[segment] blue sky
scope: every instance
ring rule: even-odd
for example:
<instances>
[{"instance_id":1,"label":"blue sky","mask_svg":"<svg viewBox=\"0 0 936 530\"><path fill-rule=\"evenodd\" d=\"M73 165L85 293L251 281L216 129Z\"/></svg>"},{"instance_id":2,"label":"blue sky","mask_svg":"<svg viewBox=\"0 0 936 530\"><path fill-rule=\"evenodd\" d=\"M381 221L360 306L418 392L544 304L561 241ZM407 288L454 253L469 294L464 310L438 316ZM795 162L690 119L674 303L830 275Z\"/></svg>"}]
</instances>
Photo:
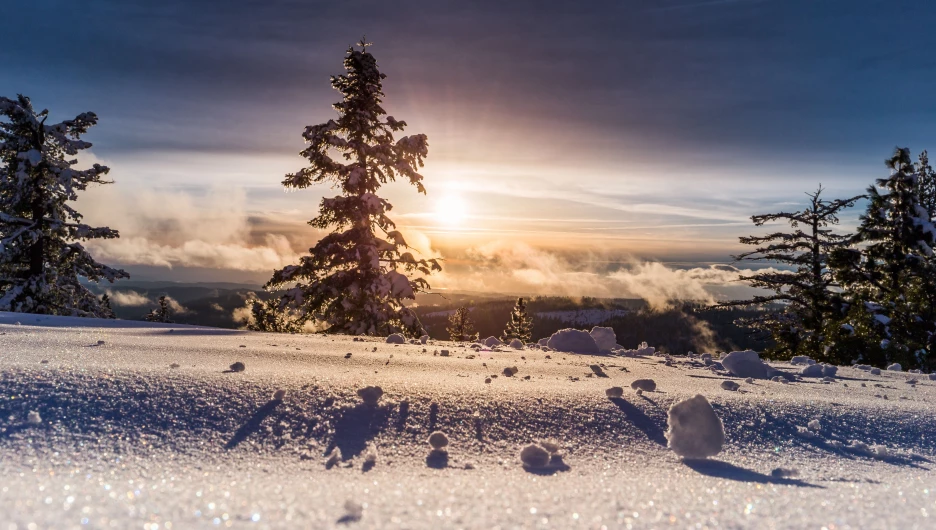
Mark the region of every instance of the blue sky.
<instances>
[{"instance_id":1,"label":"blue sky","mask_svg":"<svg viewBox=\"0 0 936 530\"><path fill-rule=\"evenodd\" d=\"M936 4L904 1L689 0L561 2L437 2L184 1L98 0L75 2L13 0L16 21L0 31L0 90L8 97L21 92L60 119L91 109L101 122L89 135L94 157L111 165L115 185L92 192L82 204L90 219L122 230L122 247L96 251L150 278L259 278L311 245L317 235L305 226L327 188L285 194L279 185L284 173L301 168L302 128L333 117L329 74L340 73L343 51L365 34L385 74L388 112L410 124L407 132L428 134L431 152L424 172L429 196L417 196L401 184L386 189L398 220L426 250L448 257L451 271L472 269L484 249L516 244L560 256L564 266L645 259L684 264L730 261L751 214L796 207L821 182L833 197L856 195L886 170L882 162L896 144L918 150L936 146L934 97Z\"/></svg>"}]
</instances>

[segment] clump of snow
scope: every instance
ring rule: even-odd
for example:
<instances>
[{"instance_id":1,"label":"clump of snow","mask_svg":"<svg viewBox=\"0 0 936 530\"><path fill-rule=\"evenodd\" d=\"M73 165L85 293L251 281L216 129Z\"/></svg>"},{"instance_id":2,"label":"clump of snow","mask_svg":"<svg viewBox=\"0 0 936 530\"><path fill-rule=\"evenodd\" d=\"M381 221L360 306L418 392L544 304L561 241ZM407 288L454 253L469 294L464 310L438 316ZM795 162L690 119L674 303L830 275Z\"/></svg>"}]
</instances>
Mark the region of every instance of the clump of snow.
<instances>
[{"instance_id":1,"label":"clump of snow","mask_svg":"<svg viewBox=\"0 0 936 530\"><path fill-rule=\"evenodd\" d=\"M881 375L881 369L876 367L872 367L869 371L872 375Z\"/></svg>"},{"instance_id":2,"label":"clump of snow","mask_svg":"<svg viewBox=\"0 0 936 530\"><path fill-rule=\"evenodd\" d=\"M823 371L822 365L814 364L816 365L809 365L803 368L800 374L803 377L822 377Z\"/></svg>"},{"instance_id":3,"label":"clump of snow","mask_svg":"<svg viewBox=\"0 0 936 530\"><path fill-rule=\"evenodd\" d=\"M520 370L515 366L511 366L513 367L508 367L503 370L503 374L507 377L511 377L516 374Z\"/></svg>"},{"instance_id":4,"label":"clump of snow","mask_svg":"<svg viewBox=\"0 0 936 530\"><path fill-rule=\"evenodd\" d=\"M549 452L551 454L557 454L560 450L559 442L549 439L539 441L539 445Z\"/></svg>"},{"instance_id":5,"label":"clump of snow","mask_svg":"<svg viewBox=\"0 0 936 530\"><path fill-rule=\"evenodd\" d=\"M892 456L890 452L886 446L882 445L876 445L871 448L871 452L874 457L880 459L887 459Z\"/></svg>"},{"instance_id":6,"label":"clump of snow","mask_svg":"<svg viewBox=\"0 0 936 530\"><path fill-rule=\"evenodd\" d=\"M731 352L721 360L723 367L737 377L761 379L766 379L770 378L774 371L760 359L759 355L754 351L751 350Z\"/></svg>"},{"instance_id":7,"label":"clump of snow","mask_svg":"<svg viewBox=\"0 0 936 530\"><path fill-rule=\"evenodd\" d=\"M726 380L721 383L721 388L731 391L736 391L740 388L740 384L730 380Z\"/></svg>"},{"instance_id":8,"label":"clump of snow","mask_svg":"<svg viewBox=\"0 0 936 530\"><path fill-rule=\"evenodd\" d=\"M821 429L821 424L819 420L817 419L811 419L807 424L807 428L811 431L815 432L819 432Z\"/></svg>"},{"instance_id":9,"label":"clump of snow","mask_svg":"<svg viewBox=\"0 0 936 530\"><path fill-rule=\"evenodd\" d=\"M889 371L895 371L899 372L902 371L902 366L898 363L894 363L888 366L885 368Z\"/></svg>"},{"instance_id":10,"label":"clump of snow","mask_svg":"<svg viewBox=\"0 0 936 530\"><path fill-rule=\"evenodd\" d=\"M383 394L382 388L378 386L368 386L358 390L357 394L367 406L376 406Z\"/></svg>"},{"instance_id":11,"label":"clump of snow","mask_svg":"<svg viewBox=\"0 0 936 530\"><path fill-rule=\"evenodd\" d=\"M936 373L932 373L928 375L929 379L929 380L933 380L936 381Z\"/></svg>"},{"instance_id":12,"label":"clump of snow","mask_svg":"<svg viewBox=\"0 0 936 530\"><path fill-rule=\"evenodd\" d=\"M233 372L241 372L245 371L246 368L244 363L239 361L230 365L229 369Z\"/></svg>"},{"instance_id":13,"label":"clump of snow","mask_svg":"<svg viewBox=\"0 0 936 530\"><path fill-rule=\"evenodd\" d=\"M753 384L754 380L753 378L749 377L744 380L746 384Z\"/></svg>"},{"instance_id":14,"label":"clump of snow","mask_svg":"<svg viewBox=\"0 0 936 530\"><path fill-rule=\"evenodd\" d=\"M337 446L328 454L325 465L328 470L333 467L339 463L342 459L342 455L340 450Z\"/></svg>"},{"instance_id":15,"label":"clump of snow","mask_svg":"<svg viewBox=\"0 0 936 530\"><path fill-rule=\"evenodd\" d=\"M631 388L637 390L649 392L655 391L656 387L655 381L651 379L637 379L631 383Z\"/></svg>"},{"instance_id":16,"label":"clump of snow","mask_svg":"<svg viewBox=\"0 0 936 530\"><path fill-rule=\"evenodd\" d=\"M274 392L272 399L275 401L281 401L285 398L286 392L287 391L283 389L279 389Z\"/></svg>"},{"instance_id":17,"label":"clump of snow","mask_svg":"<svg viewBox=\"0 0 936 530\"><path fill-rule=\"evenodd\" d=\"M365 455L364 459L363 468L365 471L373 468L376 464L378 457L376 450L372 447L369 447Z\"/></svg>"},{"instance_id":18,"label":"clump of snow","mask_svg":"<svg viewBox=\"0 0 936 530\"><path fill-rule=\"evenodd\" d=\"M685 400L671 406L668 412L668 429L665 434L668 441L668 447L681 457L690 459L705 458L716 455L720 452L725 441L724 427L708 400L701 394Z\"/></svg>"},{"instance_id":19,"label":"clump of snow","mask_svg":"<svg viewBox=\"0 0 936 530\"><path fill-rule=\"evenodd\" d=\"M345 513L339 520L340 522L347 523L359 521L363 515L363 505L352 500L348 500L344 505Z\"/></svg>"},{"instance_id":20,"label":"clump of snow","mask_svg":"<svg viewBox=\"0 0 936 530\"><path fill-rule=\"evenodd\" d=\"M780 479L791 478L795 477L799 475L799 471L795 469L778 467L771 471L771 476L776 479Z\"/></svg>"},{"instance_id":21,"label":"clump of snow","mask_svg":"<svg viewBox=\"0 0 936 530\"><path fill-rule=\"evenodd\" d=\"M509 346L514 349L523 349L524 345L522 341L516 338L515 338L510 341Z\"/></svg>"},{"instance_id":22,"label":"clump of snow","mask_svg":"<svg viewBox=\"0 0 936 530\"><path fill-rule=\"evenodd\" d=\"M607 397L612 398L621 398L624 391L622 387L611 387L606 390Z\"/></svg>"},{"instance_id":23,"label":"clump of snow","mask_svg":"<svg viewBox=\"0 0 936 530\"><path fill-rule=\"evenodd\" d=\"M404 336L398 333L390 334L386 339L386 343L391 344L405 344L406 340Z\"/></svg>"},{"instance_id":24,"label":"clump of snow","mask_svg":"<svg viewBox=\"0 0 936 530\"><path fill-rule=\"evenodd\" d=\"M26 420L28 424L34 425L38 425L42 423L42 418L38 411L32 411L28 412Z\"/></svg>"},{"instance_id":25,"label":"clump of snow","mask_svg":"<svg viewBox=\"0 0 936 530\"><path fill-rule=\"evenodd\" d=\"M825 377L835 377L837 373L838 368L837 366L825 364L826 365L822 365L822 375Z\"/></svg>"},{"instance_id":26,"label":"clump of snow","mask_svg":"<svg viewBox=\"0 0 936 530\"><path fill-rule=\"evenodd\" d=\"M549 339L547 336L546 338L542 338L537 341L537 345L542 347L547 345Z\"/></svg>"},{"instance_id":27,"label":"clump of snow","mask_svg":"<svg viewBox=\"0 0 936 530\"><path fill-rule=\"evenodd\" d=\"M810 360L809 356L794 356L790 361L791 364L796 365L809 365Z\"/></svg>"},{"instance_id":28,"label":"clump of snow","mask_svg":"<svg viewBox=\"0 0 936 530\"><path fill-rule=\"evenodd\" d=\"M440 356L445 357L451 356L449 350L445 349L441 349L443 350L440 350Z\"/></svg>"},{"instance_id":29,"label":"clump of snow","mask_svg":"<svg viewBox=\"0 0 936 530\"><path fill-rule=\"evenodd\" d=\"M595 341L600 351L605 351L609 352L614 349L618 348L617 339L614 330L610 327L606 327L594 326L591 331L590 334Z\"/></svg>"},{"instance_id":30,"label":"clump of snow","mask_svg":"<svg viewBox=\"0 0 936 530\"><path fill-rule=\"evenodd\" d=\"M428 441L429 444L433 450L441 450L449 445L449 440L446 434L440 431L435 431L429 436Z\"/></svg>"},{"instance_id":31,"label":"clump of snow","mask_svg":"<svg viewBox=\"0 0 936 530\"><path fill-rule=\"evenodd\" d=\"M535 469L544 468L549 465L551 456L548 450L536 444L529 444L521 449L520 458L524 466Z\"/></svg>"},{"instance_id":32,"label":"clump of snow","mask_svg":"<svg viewBox=\"0 0 936 530\"><path fill-rule=\"evenodd\" d=\"M491 336L481 341L486 347L491 348L502 345L503 343L495 337Z\"/></svg>"},{"instance_id":33,"label":"clump of snow","mask_svg":"<svg viewBox=\"0 0 936 530\"><path fill-rule=\"evenodd\" d=\"M860 370L867 371L871 370L872 367L869 365L859 364L854 367Z\"/></svg>"},{"instance_id":34,"label":"clump of snow","mask_svg":"<svg viewBox=\"0 0 936 530\"><path fill-rule=\"evenodd\" d=\"M575 329L567 328L556 332L548 339L547 344L548 347L557 351L572 353L592 354L596 354L600 351L594 338L587 332Z\"/></svg>"},{"instance_id":35,"label":"clump of snow","mask_svg":"<svg viewBox=\"0 0 936 530\"><path fill-rule=\"evenodd\" d=\"M429 338L429 336L427 335L422 335L419 339L420 343L422 344L426 344Z\"/></svg>"}]
</instances>

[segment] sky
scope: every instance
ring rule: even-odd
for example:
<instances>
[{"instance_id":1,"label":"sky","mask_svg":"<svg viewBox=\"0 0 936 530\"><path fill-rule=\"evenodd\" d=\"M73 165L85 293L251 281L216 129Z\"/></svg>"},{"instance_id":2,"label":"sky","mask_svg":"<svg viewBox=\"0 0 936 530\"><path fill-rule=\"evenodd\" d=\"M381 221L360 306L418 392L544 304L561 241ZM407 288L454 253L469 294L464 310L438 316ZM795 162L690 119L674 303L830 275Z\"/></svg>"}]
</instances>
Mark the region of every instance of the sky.
<instances>
[{"instance_id":1,"label":"sky","mask_svg":"<svg viewBox=\"0 0 936 530\"><path fill-rule=\"evenodd\" d=\"M425 254L444 258L446 270L433 284L450 289L626 295L644 271L655 286L683 275L709 277L741 250L736 238L760 231L749 223L751 214L802 208L806 194L822 183L829 198L854 196L887 171L882 162L896 146L935 148L936 4L909 1L671 0L564 2L313 1L99 0L70 1L14 0L5 12L16 15L0 34L0 95L25 94L59 120L92 110L101 120L85 137L95 145L81 161L107 163L115 184L87 191L78 203L87 220L120 230L121 240L87 245L102 260L126 267L136 279L264 282L273 269L293 262L322 235L304 223L316 215L320 198L335 193L326 186L286 193L280 184L285 174L302 168L303 128L335 117L329 75L341 73L344 51L366 34L383 73L388 113L409 123L406 134L427 133L430 147L424 170L426 197L401 182L382 189L410 243ZM844 217L844 229L854 225L858 208Z\"/></svg>"}]
</instances>

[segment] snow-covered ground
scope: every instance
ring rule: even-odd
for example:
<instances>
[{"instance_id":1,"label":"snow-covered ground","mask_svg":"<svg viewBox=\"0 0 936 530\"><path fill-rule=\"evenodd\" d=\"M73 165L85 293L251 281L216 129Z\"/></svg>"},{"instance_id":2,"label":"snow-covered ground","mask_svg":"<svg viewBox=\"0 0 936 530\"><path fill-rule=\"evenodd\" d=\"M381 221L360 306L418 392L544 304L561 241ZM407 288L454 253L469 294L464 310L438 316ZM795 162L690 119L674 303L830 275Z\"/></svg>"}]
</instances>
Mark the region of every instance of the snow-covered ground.
<instances>
[{"instance_id":1,"label":"snow-covered ground","mask_svg":"<svg viewBox=\"0 0 936 530\"><path fill-rule=\"evenodd\" d=\"M444 343L390 345L372 338L359 342L348 337L275 335L186 326L0 314L0 528L330 528L932 528L936 525L936 383L923 376L892 372L875 375L853 368L840 368L833 383L812 379L787 384L763 380L747 383L678 357L669 367L661 357L631 358L588 356L525 350L500 352L476 351ZM698 393L706 396L725 426L726 448L707 462L683 462L666 446L667 408ZM545 439L557 440L567 468L526 472L518 456L523 445ZM375 384L385 391L376 408L363 405L357 390ZM436 430L448 435L447 453L430 453L427 437ZM629 385L637 378L654 379L657 390L638 395ZM605 397L609 387L624 387L623 398ZM741 384L737 392L721 388L727 378ZM331 467L325 465L335 446L342 454ZM780 362L777 369L792 372L802 369ZM234 362L244 363L245 371L228 370ZM515 366L519 371L509 378L503 370Z\"/></svg>"}]
</instances>

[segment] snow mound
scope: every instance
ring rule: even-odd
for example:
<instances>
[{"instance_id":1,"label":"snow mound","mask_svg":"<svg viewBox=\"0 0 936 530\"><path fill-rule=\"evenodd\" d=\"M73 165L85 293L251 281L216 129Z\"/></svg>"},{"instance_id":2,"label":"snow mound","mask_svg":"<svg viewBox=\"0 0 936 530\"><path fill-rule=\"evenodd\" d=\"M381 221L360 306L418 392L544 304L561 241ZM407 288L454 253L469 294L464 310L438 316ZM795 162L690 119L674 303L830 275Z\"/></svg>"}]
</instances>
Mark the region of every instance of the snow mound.
<instances>
[{"instance_id":1,"label":"snow mound","mask_svg":"<svg viewBox=\"0 0 936 530\"><path fill-rule=\"evenodd\" d=\"M720 452L725 441L724 427L708 400L700 394L671 406L668 412L668 423L669 427L665 435L668 441L668 447L681 457L689 459L705 458L716 455Z\"/></svg>"},{"instance_id":2,"label":"snow mound","mask_svg":"<svg viewBox=\"0 0 936 530\"><path fill-rule=\"evenodd\" d=\"M873 375L879 375L882 373L880 368L874 367L873 367L868 371Z\"/></svg>"},{"instance_id":3,"label":"snow mound","mask_svg":"<svg viewBox=\"0 0 936 530\"><path fill-rule=\"evenodd\" d=\"M547 346L549 338L548 337L546 338L542 338L538 340L536 344L539 346Z\"/></svg>"},{"instance_id":4,"label":"snow mound","mask_svg":"<svg viewBox=\"0 0 936 530\"><path fill-rule=\"evenodd\" d=\"M838 367L833 365L823 365L822 372L824 377L836 377Z\"/></svg>"},{"instance_id":5,"label":"snow mound","mask_svg":"<svg viewBox=\"0 0 936 530\"><path fill-rule=\"evenodd\" d=\"M800 374L803 377L822 377L823 373L822 365L814 364L816 365L808 365L801 370Z\"/></svg>"},{"instance_id":6,"label":"snow mound","mask_svg":"<svg viewBox=\"0 0 936 530\"><path fill-rule=\"evenodd\" d=\"M898 363L894 363L888 366L885 368L889 371L895 371L899 372L902 371L902 366Z\"/></svg>"},{"instance_id":7,"label":"snow mound","mask_svg":"<svg viewBox=\"0 0 936 530\"><path fill-rule=\"evenodd\" d=\"M523 349L524 345L522 341L516 338L515 338L510 341L509 346L514 349Z\"/></svg>"},{"instance_id":8,"label":"snow mound","mask_svg":"<svg viewBox=\"0 0 936 530\"><path fill-rule=\"evenodd\" d=\"M606 394L608 398L621 398L624 391L622 387L611 387L606 390Z\"/></svg>"},{"instance_id":9,"label":"snow mound","mask_svg":"<svg viewBox=\"0 0 936 530\"><path fill-rule=\"evenodd\" d=\"M404 336L398 333L390 334L386 339L386 343L391 344L405 344L406 340Z\"/></svg>"},{"instance_id":10,"label":"snow mound","mask_svg":"<svg viewBox=\"0 0 936 530\"><path fill-rule=\"evenodd\" d=\"M790 360L790 364L797 365L809 365L810 358L807 356L795 356Z\"/></svg>"},{"instance_id":11,"label":"snow mound","mask_svg":"<svg viewBox=\"0 0 936 530\"><path fill-rule=\"evenodd\" d=\"M726 380L721 383L721 388L731 391L736 391L741 387L738 383L734 381Z\"/></svg>"},{"instance_id":12,"label":"snow mound","mask_svg":"<svg viewBox=\"0 0 936 530\"><path fill-rule=\"evenodd\" d=\"M419 339L420 343L422 344L426 344L429 338L429 336L427 335L422 335Z\"/></svg>"},{"instance_id":13,"label":"snow mound","mask_svg":"<svg viewBox=\"0 0 936 530\"><path fill-rule=\"evenodd\" d=\"M722 365L731 373L737 377L745 378L764 379L768 379L773 376L775 371L760 359L758 354L751 350L731 352L721 360Z\"/></svg>"},{"instance_id":14,"label":"snow mound","mask_svg":"<svg viewBox=\"0 0 936 530\"><path fill-rule=\"evenodd\" d=\"M599 348L594 338L588 332L574 329L568 328L556 332L548 339L547 346L557 351L571 353L596 354L600 352Z\"/></svg>"},{"instance_id":15,"label":"snow mound","mask_svg":"<svg viewBox=\"0 0 936 530\"><path fill-rule=\"evenodd\" d=\"M495 337L491 336L481 341L486 347L491 348L504 344L498 339Z\"/></svg>"},{"instance_id":16,"label":"snow mound","mask_svg":"<svg viewBox=\"0 0 936 530\"><path fill-rule=\"evenodd\" d=\"M595 341L600 351L605 351L609 352L618 347L615 331L610 327L606 327L594 326L591 331L590 334Z\"/></svg>"}]
</instances>

